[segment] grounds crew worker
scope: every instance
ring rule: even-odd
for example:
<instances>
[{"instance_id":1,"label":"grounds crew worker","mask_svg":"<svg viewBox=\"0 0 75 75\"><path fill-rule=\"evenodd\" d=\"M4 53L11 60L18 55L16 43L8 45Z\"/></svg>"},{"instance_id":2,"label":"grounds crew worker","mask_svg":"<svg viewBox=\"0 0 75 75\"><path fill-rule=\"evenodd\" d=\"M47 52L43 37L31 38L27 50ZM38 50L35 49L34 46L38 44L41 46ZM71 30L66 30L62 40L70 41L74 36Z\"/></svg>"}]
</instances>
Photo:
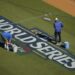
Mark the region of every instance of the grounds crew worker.
<instances>
[{"instance_id":1,"label":"grounds crew worker","mask_svg":"<svg viewBox=\"0 0 75 75\"><path fill-rule=\"evenodd\" d=\"M54 25L54 32L55 40L55 44L58 44L58 42L61 43L61 32L63 27L63 23L61 21L60 22L58 18L55 18Z\"/></svg>"},{"instance_id":2,"label":"grounds crew worker","mask_svg":"<svg viewBox=\"0 0 75 75\"><path fill-rule=\"evenodd\" d=\"M4 47L8 50L9 50L9 46L11 43L12 38L12 34L9 32L5 31L1 33L1 37L3 42L4 42Z\"/></svg>"}]
</instances>

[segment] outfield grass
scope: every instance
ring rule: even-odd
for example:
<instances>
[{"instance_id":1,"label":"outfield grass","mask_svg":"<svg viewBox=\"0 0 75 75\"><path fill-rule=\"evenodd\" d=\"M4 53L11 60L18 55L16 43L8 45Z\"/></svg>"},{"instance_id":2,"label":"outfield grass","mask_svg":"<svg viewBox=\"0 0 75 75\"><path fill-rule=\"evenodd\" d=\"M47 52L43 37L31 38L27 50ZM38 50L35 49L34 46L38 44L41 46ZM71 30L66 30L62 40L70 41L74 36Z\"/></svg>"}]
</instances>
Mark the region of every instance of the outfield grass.
<instances>
[{"instance_id":1,"label":"outfield grass","mask_svg":"<svg viewBox=\"0 0 75 75\"><path fill-rule=\"evenodd\" d=\"M58 17L63 21L65 26L64 27L62 35L62 39L65 40L69 41L70 43L70 52L75 55L75 29L74 31L75 27L75 17L74 17L63 12L57 9L42 2L42 0L0 0L0 15L5 17L16 23L22 24L23 25L29 28L36 27L41 29L45 31L50 34L53 34L53 28L52 23L47 22L42 20L42 19L38 17L47 13L51 13L51 16L50 16L53 20L56 17ZM75 71L70 71L58 64L53 61L48 61L50 60L43 59L37 55L33 53L30 53L22 56L15 54L11 52L8 52L1 48L0 49L0 75L75 75Z\"/></svg>"}]
</instances>

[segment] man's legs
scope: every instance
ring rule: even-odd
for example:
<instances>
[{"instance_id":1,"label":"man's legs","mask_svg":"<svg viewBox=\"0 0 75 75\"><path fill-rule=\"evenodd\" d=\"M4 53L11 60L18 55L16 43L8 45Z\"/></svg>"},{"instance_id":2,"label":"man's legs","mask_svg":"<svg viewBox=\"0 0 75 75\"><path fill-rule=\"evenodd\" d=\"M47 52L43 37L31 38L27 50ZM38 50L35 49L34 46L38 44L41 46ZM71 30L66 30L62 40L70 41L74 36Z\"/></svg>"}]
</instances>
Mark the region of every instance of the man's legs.
<instances>
[{"instance_id":1,"label":"man's legs","mask_svg":"<svg viewBox=\"0 0 75 75\"><path fill-rule=\"evenodd\" d=\"M55 32L55 44L58 44L56 43L61 42L61 32Z\"/></svg>"},{"instance_id":2,"label":"man's legs","mask_svg":"<svg viewBox=\"0 0 75 75\"><path fill-rule=\"evenodd\" d=\"M57 41L58 36L58 32L56 32L54 33L55 37L55 44L57 44L58 40Z\"/></svg>"},{"instance_id":3,"label":"man's legs","mask_svg":"<svg viewBox=\"0 0 75 75\"><path fill-rule=\"evenodd\" d=\"M61 42L61 32L58 32L58 36L59 38L58 42Z\"/></svg>"}]
</instances>

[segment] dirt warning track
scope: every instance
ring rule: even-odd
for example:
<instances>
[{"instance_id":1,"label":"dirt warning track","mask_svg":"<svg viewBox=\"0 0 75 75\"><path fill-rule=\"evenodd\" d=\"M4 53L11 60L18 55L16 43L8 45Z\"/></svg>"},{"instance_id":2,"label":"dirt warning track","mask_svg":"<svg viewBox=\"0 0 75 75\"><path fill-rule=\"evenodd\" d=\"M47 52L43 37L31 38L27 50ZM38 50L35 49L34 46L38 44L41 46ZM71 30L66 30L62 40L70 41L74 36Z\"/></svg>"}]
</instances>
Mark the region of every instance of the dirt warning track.
<instances>
[{"instance_id":1,"label":"dirt warning track","mask_svg":"<svg viewBox=\"0 0 75 75\"><path fill-rule=\"evenodd\" d=\"M57 8L58 8L67 13L75 17L75 0L42 0L45 2L56 7Z\"/></svg>"}]
</instances>

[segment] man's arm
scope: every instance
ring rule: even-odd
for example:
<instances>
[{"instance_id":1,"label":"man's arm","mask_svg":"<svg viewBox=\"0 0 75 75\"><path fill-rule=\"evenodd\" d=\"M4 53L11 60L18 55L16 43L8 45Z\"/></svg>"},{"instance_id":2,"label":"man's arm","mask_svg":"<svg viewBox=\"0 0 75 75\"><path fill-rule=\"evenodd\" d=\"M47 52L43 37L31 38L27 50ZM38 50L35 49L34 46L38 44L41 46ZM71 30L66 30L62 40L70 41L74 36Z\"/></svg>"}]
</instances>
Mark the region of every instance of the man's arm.
<instances>
[{"instance_id":1,"label":"man's arm","mask_svg":"<svg viewBox=\"0 0 75 75\"><path fill-rule=\"evenodd\" d=\"M62 22L61 21L61 26L63 29L64 26Z\"/></svg>"}]
</instances>

